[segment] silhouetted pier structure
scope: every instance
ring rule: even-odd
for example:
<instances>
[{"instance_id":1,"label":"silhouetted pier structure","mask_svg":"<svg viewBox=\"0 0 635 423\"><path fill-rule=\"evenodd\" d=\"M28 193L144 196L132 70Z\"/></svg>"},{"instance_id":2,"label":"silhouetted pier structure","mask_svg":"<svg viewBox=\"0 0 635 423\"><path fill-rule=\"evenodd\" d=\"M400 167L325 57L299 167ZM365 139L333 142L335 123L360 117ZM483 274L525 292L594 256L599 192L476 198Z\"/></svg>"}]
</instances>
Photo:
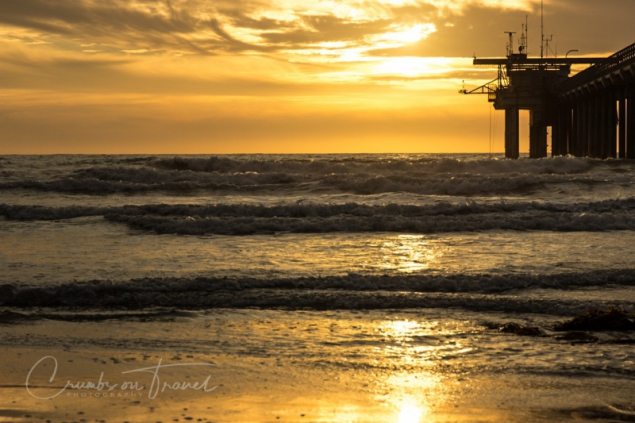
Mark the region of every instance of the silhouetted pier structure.
<instances>
[{"instance_id":1,"label":"silhouetted pier structure","mask_svg":"<svg viewBox=\"0 0 635 423\"><path fill-rule=\"evenodd\" d=\"M521 37L519 52L514 54L512 32L506 58L474 58L474 65L498 66L498 77L488 83L470 91L463 89L462 94L487 94L495 109L505 111L505 153L507 158L519 158L519 110L530 110L530 158L548 157L548 130L551 126L552 155L572 155L581 157L608 158L635 158L635 43L607 58L529 58L526 53L526 37ZM593 65L570 78L571 65Z\"/></svg>"}]
</instances>

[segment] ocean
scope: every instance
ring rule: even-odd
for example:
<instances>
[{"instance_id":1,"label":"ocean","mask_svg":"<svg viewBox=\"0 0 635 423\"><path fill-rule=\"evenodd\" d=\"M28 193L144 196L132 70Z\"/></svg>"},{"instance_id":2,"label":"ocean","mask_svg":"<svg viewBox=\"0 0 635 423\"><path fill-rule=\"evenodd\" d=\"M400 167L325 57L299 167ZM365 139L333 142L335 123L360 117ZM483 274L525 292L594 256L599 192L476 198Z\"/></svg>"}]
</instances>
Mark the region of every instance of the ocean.
<instances>
[{"instance_id":1,"label":"ocean","mask_svg":"<svg viewBox=\"0 0 635 423\"><path fill-rule=\"evenodd\" d=\"M457 154L309 154L305 155L141 156L95 155L0 156L0 348L6 362L0 421L185 421L323 421L327 422L530 421L635 421L635 345L629 332L607 331L589 333L596 340L564 338L553 326L590 310L618 307L635 312L635 162L564 157L510 161L499 155ZM35 402L22 385L38 356L67 356L66 364L84 362L74 376L88 378L108 362L111 368L156 360L194 364L213 363L219 383L213 393L191 392L164 398L160 404L148 398L107 399L118 405L118 412L107 412L103 400L64 403L65 416L53 399ZM541 336L524 336L499 330L506 322L539 329ZM42 375L40 389L51 389Z\"/></svg>"}]
</instances>

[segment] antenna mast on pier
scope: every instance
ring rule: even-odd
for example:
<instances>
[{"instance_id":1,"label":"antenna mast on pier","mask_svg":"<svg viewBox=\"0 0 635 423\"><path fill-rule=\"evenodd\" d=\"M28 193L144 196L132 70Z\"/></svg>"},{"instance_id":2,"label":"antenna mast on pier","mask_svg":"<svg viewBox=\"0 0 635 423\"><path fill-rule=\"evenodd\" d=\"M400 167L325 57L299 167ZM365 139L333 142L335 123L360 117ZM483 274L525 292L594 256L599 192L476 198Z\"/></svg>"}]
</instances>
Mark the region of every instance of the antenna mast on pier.
<instances>
[{"instance_id":1,"label":"antenna mast on pier","mask_svg":"<svg viewBox=\"0 0 635 423\"><path fill-rule=\"evenodd\" d=\"M528 15L526 15L526 21L524 31L525 29L525 46L526 54L529 54L528 45L528 38L529 40L528 31Z\"/></svg>"},{"instance_id":2,"label":"antenna mast on pier","mask_svg":"<svg viewBox=\"0 0 635 423\"><path fill-rule=\"evenodd\" d=\"M513 35L517 32L506 31L508 32L504 32L509 35L509 40L507 46L507 56L510 57L514 54Z\"/></svg>"},{"instance_id":3,"label":"antenna mast on pier","mask_svg":"<svg viewBox=\"0 0 635 423\"><path fill-rule=\"evenodd\" d=\"M544 0L541 0L541 45L540 49L541 53L540 54L540 58L543 59L544 57Z\"/></svg>"},{"instance_id":4,"label":"antenna mast on pier","mask_svg":"<svg viewBox=\"0 0 635 423\"><path fill-rule=\"evenodd\" d=\"M528 23L526 22L522 27L522 32L519 41L519 54L523 54L527 55L528 53Z\"/></svg>"}]
</instances>

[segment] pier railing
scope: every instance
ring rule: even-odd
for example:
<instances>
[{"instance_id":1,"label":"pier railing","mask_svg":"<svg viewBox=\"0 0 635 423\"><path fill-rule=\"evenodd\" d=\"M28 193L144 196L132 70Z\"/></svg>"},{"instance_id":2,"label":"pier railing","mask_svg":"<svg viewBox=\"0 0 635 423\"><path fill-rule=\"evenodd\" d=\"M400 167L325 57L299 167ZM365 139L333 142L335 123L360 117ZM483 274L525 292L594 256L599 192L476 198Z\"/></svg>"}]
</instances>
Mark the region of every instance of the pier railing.
<instances>
[{"instance_id":1,"label":"pier railing","mask_svg":"<svg viewBox=\"0 0 635 423\"><path fill-rule=\"evenodd\" d=\"M564 83L563 87L565 91L575 88L577 86L583 85L594 80L621 68L626 64L635 63L635 43L629 46L609 57L605 60L590 67L574 76Z\"/></svg>"}]
</instances>

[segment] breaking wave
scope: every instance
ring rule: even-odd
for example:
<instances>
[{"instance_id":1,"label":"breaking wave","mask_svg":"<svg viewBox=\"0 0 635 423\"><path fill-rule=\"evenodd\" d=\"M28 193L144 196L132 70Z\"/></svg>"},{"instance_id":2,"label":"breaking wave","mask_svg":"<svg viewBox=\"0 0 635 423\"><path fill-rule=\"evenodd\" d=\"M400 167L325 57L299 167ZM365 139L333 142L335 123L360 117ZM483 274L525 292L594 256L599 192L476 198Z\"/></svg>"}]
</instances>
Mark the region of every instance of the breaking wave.
<instances>
[{"instance_id":1,"label":"breaking wave","mask_svg":"<svg viewBox=\"0 0 635 423\"><path fill-rule=\"evenodd\" d=\"M286 174L250 174L201 176L197 175L179 175L173 178L163 175L154 179L148 178L145 171L140 174L136 172L127 172L117 176L113 175L108 179L99 179L85 176L48 181L24 180L4 182L0 183L0 190L19 189L79 194L102 195L121 193L141 193L161 191L178 193L182 195L204 191L224 193L239 192L276 192L285 191L308 192L336 192L366 195L393 192L401 192L430 195L451 195L464 196L521 193L549 184L572 183L604 184L614 182L605 178L575 177L564 175L513 175L503 176L481 175L462 175L450 177L435 174L431 175L406 174L382 176L360 174L346 175L326 175L318 178L313 175L299 177ZM124 179L132 173L136 174L135 178Z\"/></svg>"},{"instance_id":2,"label":"breaking wave","mask_svg":"<svg viewBox=\"0 0 635 423\"><path fill-rule=\"evenodd\" d=\"M494 174L508 173L557 174L579 173L588 171L592 165L592 160L566 157L559 157L536 160L521 160L517 161L484 159L476 160L464 160L452 158L438 158L430 157L409 159L396 157L392 159L387 159L381 156L346 157L334 155L327 159L306 159L264 160L240 160L225 157L195 158L176 157L156 160L156 166L166 169L224 173L245 172L254 172L265 173L272 172L329 174L336 173L392 173L396 172Z\"/></svg>"},{"instance_id":3,"label":"breaking wave","mask_svg":"<svg viewBox=\"0 0 635 423\"><path fill-rule=\"evenodd\" d=\"M196 313L171 309L163 310L148 310L133 312L110 311L96 313L84 312L73 312L69 313L59 312L53 312L49 313L40 311L19 312L10 310L4 310L0 311L0 325L17 324L45 319L72 322L97 322L109 320L134 320L138 321L173 320L181 318L196 317Z\"/></svg>"},{"instance_id":4,"label":"breaking wave","mask_svg":"<svg viewBox=\"0 0 635 423\"><path fill-rule=\"evenodd\" d=\"M151 231L162 234L199 235L209 234L226 235L244 235L286 233L376 232L423 233L462 232L493 230L511 230L520 231L533 230L556 231L586 231L591 232L617 230L635 230L635 216L629 213L580 214L574 213L562 213L555 215L547 213L533 213L509 215L493 213L488 215L411 217L403 216L381 216L357 217L338 216L323 218L260 218L250 217L228 218L209 217L203 218L185 217L131 216L115 214L108 214L104 217L111 222L126 223L130 228Z\"/></svg>"},{"instance_id":5,"label":"breaking wave","mask_svg":"<svg viewBox=\"0 0 635 423\"><path fill-rule=\"evenodd\" d=\"M271 206L244 204L185 205L153 205L109 207L74 206L57 208L53 207L0 204L0 214L11 220L56 220L95 216L102 216L108 221L126 224L131 228L163 233L197 235L207 234L234 235L287 232L301 233L356 232L390 232L423 233L498 230L592 231L635 230L635 198L627 198L575 204L557 204L538 202L516 202L480 203L471 200L461 204L446 202L423 206L394 204L375 206L356 203L338 204L320 204L306 203Z\"/></svg>"},{"instance_id":6,"label":"breaking wave","mask_svg":"<svg viewBox=\"0 0 635 423\"><path fill-rule=\"evenodd\" d=\"M77 307L94 309L172 307L187 309L260 307L265 308L359 309L445 308L454 307L481 311L501 311L519 313L542 313L556 315L573 315L591 308L605 307L619 304L610 301L559 299L547 299L515 295L518 290L545 288L565 290L590 287L635 286L635 269L619 269L547 275L460 275L438 276L415 275L393 276L374 276L351 274L346 276L293 278L287 279L228 278L162 279L139 279L122 282L104 281L73 282L54 286L24 286L0 285L0 305L7 307ZM635 305L633 301L620 301L619 305L631 308Z\"/></svg>"},{"instance_id":7,"label":"breaking wave","mask_svg":"<svg viewBox=\"0 0 635 423\"><path fill-rule=\"evenodd\" d=\"M632 179L606 166L606 174L591 171L604 162L564 157L535 160L464 160L448 158L401 158L387 159L383 156L347 159L343 156L318 159L298 158L246 160L225 157L197 158L141 158L84 168L50 179L16 178L15 172L10 173L13 177L0 182L0 190L20 189L77 194L104 195L123 193L132 194L152 192L175 192L182 195L204 192L222 193L243 192L255 193L262 192L276 193L293 192L326 192L351 193L360 195L399 192L427 195L454 195L458 196L495 195L511 193L526 193L549 184L576 183L588 184L627 183Z\"/></svg>"}]
</instances>

